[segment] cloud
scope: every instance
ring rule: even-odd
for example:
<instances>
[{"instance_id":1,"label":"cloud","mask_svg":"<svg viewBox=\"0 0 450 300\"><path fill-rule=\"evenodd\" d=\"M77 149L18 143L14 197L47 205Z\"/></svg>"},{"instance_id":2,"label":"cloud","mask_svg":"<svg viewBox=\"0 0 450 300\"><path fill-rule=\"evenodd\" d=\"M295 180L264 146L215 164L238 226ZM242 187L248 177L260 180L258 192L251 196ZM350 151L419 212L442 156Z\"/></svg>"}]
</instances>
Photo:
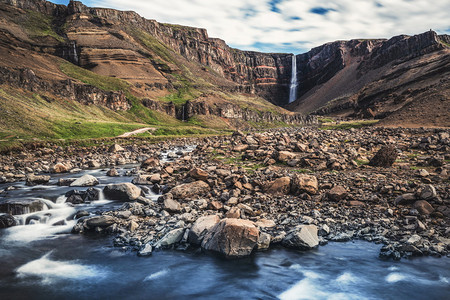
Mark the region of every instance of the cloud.
<instances>
[{"instance_id":1,"label":"cloud","mask_svg":"<svg viewBox=\"0 0 450 300\"><path fill-rule=\"evenodd\" d=\"M360 38L387 38L401 34L417 34L432 29L440 33L450 33L448 22L450 18L450 2L446 0L436 0L432 2L428 0L264 0L189 0L128 0L91 0L85 3L91 6L108 7L124 10L133 10L147 18L163 22L206 28L210 36L224 39L230 46L245 50L301 53L327 42Z\"/></svg>"}]
</instances>

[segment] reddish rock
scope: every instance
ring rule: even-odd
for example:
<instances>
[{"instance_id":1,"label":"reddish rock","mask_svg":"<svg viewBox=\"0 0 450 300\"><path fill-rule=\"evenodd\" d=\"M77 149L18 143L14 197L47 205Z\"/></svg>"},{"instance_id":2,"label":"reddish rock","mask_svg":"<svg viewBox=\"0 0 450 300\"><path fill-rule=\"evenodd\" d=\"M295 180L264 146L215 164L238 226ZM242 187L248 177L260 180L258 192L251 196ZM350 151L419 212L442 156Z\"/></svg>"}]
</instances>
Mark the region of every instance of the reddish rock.
<instances>
[{"instance_id":1,"label":"reddish rock","mask_svg":"<svg viewBox=\"0 0 450 300\"><path fill-rule=\"evenodd\" d=\"M209 185L203 181L197 181L190 183L182 184L173 188L171 191L175 199L188 198L195 196L198 196L207 193L210 189Z\"/></svg>"},{"instance_id":2,"label":"reddish rock","mask_svg":"<svg viewBox=\"0 0 450 300\"><path fill-rule=\"evenodd\" d=\"M311 195L316 194L317 194L318 190L318 182L316 177L311 175L301 174L296 174L293 178L290 190L292 194L297 195L304 193L307 193Z\"/></svg>"},{"instance_id":3,"label":"reddish rock","mask_svg":"<svg viewBox=\"0 0 450 300\"><path fill-rule=\"evenodd\" d=\"M189 176L195 179L200 180L206 181L208 179L209 175L207 172L199 168L194 168L189 172Z\"/></svg>"},{"instance_id":4,"label":"reddish rock","mask_svg":"<svg viewBox=\"0 0 450 300\"><path fill-rule=\"evenodd\" d=\"M414 203L413 208L417 209L421 215L428 215L434 212L434 208L431 205L431 204L424 200L419 200Z\"/></svg>"},{"instance_id":5,"label":"reddish rock","mask_svg":"<svg viewBox=\"0 0 450 300\"><path fill-rule=\"evenodd\" d=\"M370 166L381 167L390 167L395 161L398 155L398 153L396 147L392 145L386 145L388 146L383 146L375 155L370 161L369 164Z\"/></svg>"},{"instance_id":6,"label":"reddish rock","mask_svg":"<svg viewBox=\"0 0 450 300\"><path fill-rule=\"evenodd\" d=\"M342 200L347 196L347 192L345 188L339 185L335 186L331 189L331 190L327 192L327 196L328 200L333 201L338 201Z\"/></svg>"},{"instance_id":7,"label":"reddish rock","mask_svg":"<svg viewBox=\"0 0 450 300\"><path fill-rule=\"evenodd\" d=\"M279 194L286 194L289 192L291 179L288 177L282 177L268 183L265 188L266 193Z\"/></svg>"}]
</instances>

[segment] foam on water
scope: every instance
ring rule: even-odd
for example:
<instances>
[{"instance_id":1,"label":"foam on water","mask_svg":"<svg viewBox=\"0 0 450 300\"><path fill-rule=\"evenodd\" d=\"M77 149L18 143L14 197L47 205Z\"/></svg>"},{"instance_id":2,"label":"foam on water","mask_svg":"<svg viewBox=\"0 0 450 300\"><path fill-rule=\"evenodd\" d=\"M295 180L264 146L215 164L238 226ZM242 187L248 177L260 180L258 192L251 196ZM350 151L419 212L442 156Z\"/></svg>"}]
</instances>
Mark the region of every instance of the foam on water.
<instances>
[{"instance_id":1,"label":"foam on water","mask_svg":"<svg viewBox=\"0 0 450 300\"><path fill-rule=\"evenodd\" d=\"M389 274L385 277L385 281L389 283L395 283L401 281L403 281L407 279L407 276L401 273L395 272Z\"/></svg>"},{"instance_id":2,"label":"foam on water","mask_svg":"<svg viewBox=\"0 0 450 300\"><path fill-rule=\"evenodd\" d=\"M40 258L27 263L16 270L16 273L19 278L33 277L37 277L41 279L42 283L46 284L50 284L57 280L81 280L91 278L103 278L107 275L105 271L95 266L85 265L78 263L75 261L56 261L49 258L51 251Z\"/></svg>"},{"instance_id":3,"label":"foam on water","mask_svg":"<svg viewBox=\"0 0 450 300\"><path fill-rule=\"evenodd\" d=\"M144 280L144 281L148 281L155 280L167 275L170 272L166 269L159 271L155 273L148 275Z\"/></svg>"},{"instance_id":4,"label":"foam on water","mask_svg":"<svg viewBox=\"0 0 450 300\"><path fill-rule=\"evenodd\" d=\"M340 283L341 284L345 284L354 283L358 281L358 278L353 275L352 273L348 272L344 272L344 273L337 277L336 282Z\"/></svg>"}]
</instances>

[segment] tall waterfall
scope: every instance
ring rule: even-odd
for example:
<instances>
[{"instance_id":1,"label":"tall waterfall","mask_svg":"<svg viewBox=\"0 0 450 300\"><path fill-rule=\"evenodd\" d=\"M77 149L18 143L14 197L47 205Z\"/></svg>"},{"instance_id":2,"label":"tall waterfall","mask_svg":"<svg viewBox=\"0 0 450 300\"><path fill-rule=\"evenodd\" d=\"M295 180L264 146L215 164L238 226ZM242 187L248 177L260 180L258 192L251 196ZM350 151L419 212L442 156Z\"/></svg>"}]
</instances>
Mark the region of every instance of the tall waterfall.
<instances>
[{"instance_id":1,"label":"tall waterfall","mask_svg":"<svg viewBox=\"0 0 450 300\"><path fill-rule=\"evenodd\" d=\"M78 64L79 62L79 58L77 53L76 42L73 42L73 60L75 64Z\"/></svg>"},{"instance_id":2,"label":"tall waterfall","mask_svg":"<svg viewBox=\"0 0 450 300\"><path fill-rule=\"evenodd\" d=\"M297 68L296 57L293 53L292 60L292 72L290 86L289 99L289 103L291 103L296 100L297 90Z\"/></svg>"}]
</instances>

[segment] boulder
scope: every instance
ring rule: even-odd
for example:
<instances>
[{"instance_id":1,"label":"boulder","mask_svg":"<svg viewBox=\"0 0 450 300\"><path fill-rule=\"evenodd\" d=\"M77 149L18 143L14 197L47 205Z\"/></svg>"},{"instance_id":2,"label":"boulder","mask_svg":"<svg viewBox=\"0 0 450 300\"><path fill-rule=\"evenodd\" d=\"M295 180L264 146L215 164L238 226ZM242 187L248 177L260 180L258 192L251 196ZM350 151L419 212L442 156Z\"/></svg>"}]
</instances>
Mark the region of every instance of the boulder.
<instances>
[{"instance_id":1,"label":"boulder","mask_svg":"<svg viewBox=\"0 0 450 300\"><path fill-rule=\"evenodd\" d=\"M311 175L301 174L295 174L293 178L292 177L292 182L290 190L292 194L297 195L304 193L307 193L311 195L317 194L318 190L318 181L316 177Z\"/></svg>"},{"instance_id":2,"label":"boulder","mask_svg":"<svg viewBox=\"0 0 450 300\"><path fill-rule=\"evenodd\" d=\"M26 178L26 185L31 186L41 184L45 184L49 182L51 177L47 175L40 175L28 174Z\"/></svg>"},{"instance_id":3,"label":"boulder","mask_svg":"<svg viewBox=\"0 0 450 300\"><path fill-rule=\"evenodd\" d=\"M201 180L205 181L207 180L209 176L208 172L205 171L199 168L194 168L188 173L189 175L189 176L197 180Z\"/></svg>"},{"instance_id":4,"label":"boulder","mask_svg":"<svg viewBox=\"0 0 450 300\"><path fill-rule=\"evenodd\" d=\"M159 159L152 157L147 159L143 162L142 162L140 167L141 169L145 169L154 168L160 165Z\"/></svg>"},{"instance_id":5,"label":"boulder","mask_svg":"<svg viewBox=\"0 0 450 300\"><path fill-rule=\"evenodd\" d=\"M403 194L395 198L394 202L396 205L401 204L406 204L410 203L415 202L416 198L415 194L413 193L405 193L407 194Z\"/></svg>"},{"instance_id":6,"label":"boulder","mask_svg":"<svg viewBox=\"0 0 450 300\"><path fill-rule=\"evenodd\" d=\"M163 204L163 206L166 211L174 213L179 212L183 209L182 208L181 206L177 201L170 198L165 198Z\"/></svg>"},{"instance_id":7,"label":"boulder","mask_svg":"<svg viewBox=\"0 0 450 300\"><path fill-rule=\"evenodd\" d=\"M152 184L151 179L151 175L145 175L139 174L139 175L133 178L132 181L133 184L142 185L147 185Z\"/></svg>"},{"instance_id":8,"label":"boulder","mask_svg":"<svg viewBox=\"0 0 450 300\"><path fill-rule=\"evenodd\" d=\"M397 158L398 154L396 147L392 145L386 145L381 148L374 156L370 161L369 164L370 166L379 167L390 167L394 163Z\"/></svg>"},{"instance_id":9,"label":"boulder","mask_svg":"<svg viewBox=\"0 0 450 300\"><path fill-rule=\"evenodd\" d=\"M428 215L434 212L434 209L431 204L424 200L419 200L414 203L413 208L417 209L418 212L422 215Z\"/></svg>"},{"instance_id":10,"label":"boulder","mask_svg":"<svg viewBox=\"0 0 450 300\"><path fill-rule=\"evenodd\" d=\"M141 249L138 253L138 256L148 256L152 254L152 250L153 250L151 245L150 243L146 243Z\"/></svg>"},{"instance_id":11,"label":"boulder","mask_svg":"<svg viewBox=\"0 0 450 300\"><path fill-rule=\"evenodd\" d=\"M419 189L417 194L418 194L420 199L428 200L431 199L435 198L437 195L436 190L434 186L430 184L427 184Z\"/></svg>"},{"instance_id":12,"label":"boulder","mask_svg":"<svg viewBox=\"0 0 450 300\"><path fill-rule=\"evenodd\" d=\"M0 213L7 213L13 215L18 215L27 214L35 212L41 211L47 208L46 204L40 200L36 199L10 199L0 203Z\"/></svg>"},{"instance_id":13,"label":"boulder","mask_svg":"<svg viewBox=\"0 0 450 300\"><path fill-rule=\"evenodd\" d=\"M2 214L4 213L0 214L0 229L5 228L11 227L16 225L16 221L14 217L12 215L8 214Z\"/></svg>"},{"instance_id":14,"label":"boulder","mask_svg":"<svg viewBox=\"0 0 450 300\"><path fill-rule=\"evenodd\" d=\"M256 246L259 239L259 231L255 225L251 221L239 219L229 219L227 218L222 220L207 232L202 242L202 248L208 251L218 252L228 258L233 258L242 257L250 255L253 250Z\"/></svg>"},{"instance_id":15,"label":"boulder","mask_svg":"<svg viewBox=\"0 0 450 300\"><path fill-rule=\"evenodd\" d=\"M125 202L137 200L136 199L141 196L142 192L142 190L138 187L131 183L120 183L118 184L110 184L105 187L103 191L105 196L106 197L111 200L125 201Z\"/></svg>"},{"instance_id":16,"label":"boulder","mask_svg":"<svg viewBox=\"0 0 450 300\"><path fill-rule=\"evenodd\" d=\"M287 234L282 241L282 245L286 247L291 248L302 250L307 250L312 249L318 246L319 242L318 235L318 228L314 225L299 225L294 230Z\"/></svg>"},{"instance_id":17,"label":"boulder","mask_svg":"<svg viewBox=\"0 0 450 300\"><path fill-rule=\"evenodd\" d=\"M277 161L282 162L286 162L288 161L296 158L296 154L292 152L286 151L279 151L278 153L277 151L276 157Z\"/></svg>"},{"instance_id":18,"label":"boulder","mask_svg":"<svg viewBox=\"0 0 450 300\"><path fill-rule=\"evenodd\" d=\"M96 227L105 228L109 226L110 226L116 222L115 218L111 216L107 215L103 215L101 216L95 216L84 220L83 219L84 223L88 229L95 229Z\"/></svg>"},{"instance_id":19,"label":"boulder","mask_svg":"<svg viewBox=\"0 0 450 300\"><path fill-rule=\"evenodd\" d=\"M189 243L193 244L200 245L206 233L218 223L219 223L220 219L217 215L208 215L210 216L206 216L198 218L193 225L190 230L188 235L188 239Z\"/></svg>"},{"instance_id":20,"label":"boulder","mask_svg":"<svg viewBox=\"0 0 450 300\"><path fill-rule=\"evenodd\" d=\"M165 235L155 244L155 248L167 247L177 243L181 241L183 237L184 232L184 228L178 228L169 232Z\"/></svg>"},{"instance_id":21,"label":"boulder","mask_svg":"<svg viewBox=\"0 0 450 300\"><path fill-rule=\"evenodd\" d=\"M335 185L330 191L328 191L326 195L327 195L328 200L333 201L339 201L345 199L346 195L347 197L347 192L345 188L339 185Z\"/></svg>"},{"instance_id":22,"label":"boulder","mask_svg":"<svg viewBox=\"0 0 450 300\"><path fill-rule=\"evenodd\" d=\"M109 154L110 153L122 152L126 150L121 146L117 144L113 144L108 150Z\"/></svg>"},{"instance_id":23,"label":"boulder","mask_svg":"<svg viewBox=\"0 0 450 300\"><path fill-rule=\"evenodd\" d=\"M51 170L54 173L64 173L69 172L69 171L71 168L72 167L68 164L59 163L55 164Z\"/></svg>"},{"instance_id":24,"label":"boulder","mask_svg":"<svg viewBox=\"0 0 450 300\"><path fill-rule=\"evenodd\" d=\"M270 246L271 238L270 234L264 232L260 232L258 241L256 249L259 251L267 250Z\"/></svg>"},{"instance_id":25,"label":"boulder","mask_svg":"<svg viewBox=\"0 0 450 300\"><path fill-rule=\"evenodd\" d=\"M110 177L118 177L119 175L119 174L116 168L111 168L111 169L107 171L106 175Z\"/></svg>"},{"instance_id":26,"label":"boulder","mask_svg":"<svg viewBox=\"0 0 450 300\"><path fill-rule=\"evenodd\" d=\"M200 180L190 183L182 184L175 187L170 191L176 199L189 198L194 196L198 196L207 193L210 189L209 185L205 182Z\"/></svg>"},{"instance_id":27,"label":"boulder","mask_svg":"<svg viewBox=\"0 0 450 300\"><path fill-rule=\"evenodd\" d=\"M72 187L77 187L94 186L100 183L99 182L97 178L91 175L87 174L86 174L76 180L69 185Z\"/></svg>"},{"instance_id":28,"label":"boulder","mask_svg":"<svg viewBox=\"0 0 450 300\"><path fill-rule=\"evenodd\" d=\"M279 194L286 194L289 192L290 188L291 178L286 176L286 177L277 178L277 179L273 181L268 183L265 188L266 193Z\"/></svg>"},{"instance_id":29,"label":"boulder","mask_svg":"<svg viewBox=\"0 0 450 300\"><path fill-rule=\"evenodd\" d=\"M240 209L236 207L232 207L225 215L226 218L240 218L241 214L241 213Z\"/></svg>"}]
</instances>

